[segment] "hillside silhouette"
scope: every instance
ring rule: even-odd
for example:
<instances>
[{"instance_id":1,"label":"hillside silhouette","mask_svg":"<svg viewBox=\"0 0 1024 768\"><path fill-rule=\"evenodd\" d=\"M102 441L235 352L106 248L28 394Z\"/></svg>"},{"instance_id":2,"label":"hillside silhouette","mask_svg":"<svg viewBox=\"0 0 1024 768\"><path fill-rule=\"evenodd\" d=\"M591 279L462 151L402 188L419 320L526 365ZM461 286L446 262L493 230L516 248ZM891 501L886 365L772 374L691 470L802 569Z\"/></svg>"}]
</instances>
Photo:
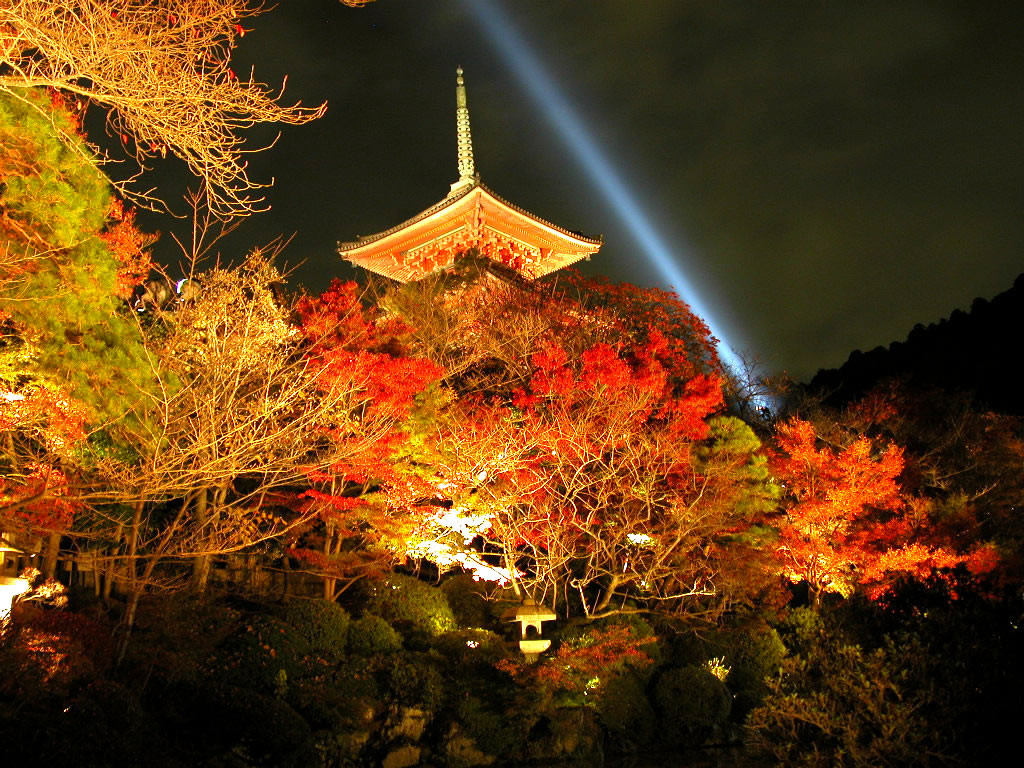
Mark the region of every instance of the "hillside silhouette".
<instances>
[{"instance_id":1,"label":"hillside silhouette","mask_svg":"<svg viewBox=\"0 0 1024 768\"><path fill-rule=\"evenodd\" d=\"M809 390L823 396L827 404L838 406L860 397L877 384L890 379L901 379L914 388L937 388L951 392L968 392L973 394L978 404L1002 412L1024 415L1024 401L1019 374L1024 335L1024 274L1020 274L1010 289L989 300L976 297L967 312L957 309L947 318L928 325L916 324L904 341L893 342L887 347L879 346L866 353L856 349L840 368L819 370L809 384Z\"/></svg>"}]
</instances>

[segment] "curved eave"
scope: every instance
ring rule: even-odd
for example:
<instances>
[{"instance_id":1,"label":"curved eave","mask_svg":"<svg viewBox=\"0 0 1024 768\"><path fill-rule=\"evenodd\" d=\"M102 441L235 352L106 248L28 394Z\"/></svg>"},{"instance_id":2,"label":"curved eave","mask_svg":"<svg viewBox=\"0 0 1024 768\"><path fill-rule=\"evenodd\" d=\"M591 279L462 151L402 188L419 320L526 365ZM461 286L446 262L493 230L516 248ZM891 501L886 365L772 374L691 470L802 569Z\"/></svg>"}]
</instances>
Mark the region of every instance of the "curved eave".
<instances>
[{"instance_id":1,"label":"curved eave","mask_svg":"<svg viewBox=\"0 0 1024 768\"><path fill-rule=\"evenodd\" d=\"M466 187L446 197L415 216L399 224L381 232L372 235L359 237L356 241L338 242L337 247L338 252L343 255L348 252L362 248L415 225L435 214L453 205L471 193L477 187L475 185Z\"/></svg>"},{"instance_id":2,"label":"curved eave","mask_svg":"<svg viewBox=\"0 0 1024 768\"><path fill-rule=\"evenodd\" d=\"M563 228L532 213L506 200L482 183L477 185L481 190L495 201L507 208L548 229L565 237L590 246L596 246L595 251L603 244L603 236L591 237Z\"/></svg>"}]
</instances>

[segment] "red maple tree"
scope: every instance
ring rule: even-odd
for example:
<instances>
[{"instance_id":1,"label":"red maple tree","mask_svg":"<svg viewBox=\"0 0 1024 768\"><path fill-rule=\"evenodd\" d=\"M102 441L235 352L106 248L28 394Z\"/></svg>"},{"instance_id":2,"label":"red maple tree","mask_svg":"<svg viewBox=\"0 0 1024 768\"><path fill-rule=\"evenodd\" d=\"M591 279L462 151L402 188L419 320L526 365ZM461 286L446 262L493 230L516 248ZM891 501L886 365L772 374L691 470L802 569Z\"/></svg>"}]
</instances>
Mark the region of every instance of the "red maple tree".
<instances>
[{"instance_id":1,"label":"red maple tree","mask_svg":"<svg viewBox=\"0 0 1024 768\"><path fill-rule=\"evenodd\" d=\"M484 280L465 289L409 303L411 313L428 306L427 323L439 333L461 330L444 344L426 338L422 348L442 351L451 362L447 382L456 397L438 421L436 467L451 507L438 515L410 550L442 567L463 566L480 578L511 582L516 591L592 618L626 610L663 609L696 613L719 610L724 600L718 586L726 537L750 524L753 506L743 500L757 495L756 440L741 423L722 417L723 395L720 369L707 328L680 301L652 295L645 289L579 283L570 292ZM751 442L734 439L745 429Z\"/></svg>"},{"instance_id":2,"label":"red maple tree","mask_svg":"<svg viewBox=\"0 0 1024 768\"><path fill-rule=\"evenodd\" d=\"M414 409L416 397L441 376L442 370L430 361L405 354L399 341L406 329L398 320L385 318L362 304L357 284L336 280L318 297L304 297L296 306L299 331L306 340L307 363L323 390L343 388L359 392L348 418L348 428L323 436L339 444L342 458L326 469L308 473L309 487L301 493L295 507L303 515L316 514L287 551L303 565L324 578L324 597L332 600L353 580L391 565L428 505L422 501L437 496L436 487L415 472L401 456L409 438L408 421ZM352 442L354 450L344 451L344 444Z\"/></svg>"},{"instance_id":3,"label":"red maple tree","mask_svg":"<svg viewBox=\"0 0 1024 768\"><path fill-rule=\"evenodd\" d=\"M872 597L878 597L898 575L922 576L963 563L980 564L982 558L961 554L934 541L924 510L925 502L904 492L899 479L904 467L903 450L893 445L882 446L861 435L844 446L823 442L810 422L794 418L778 426L776 439L779 451L773 463L773 470L784 486L788 497L776 553L781 572L794 582L807 582L813 604L817 605L824 591L848 596L860 586Z\"/></svg>"},{"instance_id":4,"label":"red maple tree","mask_svg":"<svg viewBox=\"0 0 1024 768\"><path fill-rule=\"evenodd\" d=\"M135 224L135 210L125 206L123 202L116 197L112 197L108 211L106 228L99 236L106 245L111 255L118 265L115 292L121 299L129 299L136 287L145 282L154 266L147 248L155 242L156 236L142 232Z\"/></svg>"}]
</instances>

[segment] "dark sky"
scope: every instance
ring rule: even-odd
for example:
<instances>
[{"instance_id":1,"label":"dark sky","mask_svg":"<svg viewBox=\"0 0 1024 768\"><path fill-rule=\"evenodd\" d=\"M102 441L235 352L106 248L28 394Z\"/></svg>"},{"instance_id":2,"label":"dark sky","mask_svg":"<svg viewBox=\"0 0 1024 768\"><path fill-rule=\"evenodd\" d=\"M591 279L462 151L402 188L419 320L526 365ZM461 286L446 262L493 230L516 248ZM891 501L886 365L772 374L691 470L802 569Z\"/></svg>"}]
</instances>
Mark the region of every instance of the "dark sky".
<instances>
[{"instance_id":1,"label":"dark sky","mask_svg":"<svg viewBox=\"0 0 1024 768\"><path fill-rule=\"evenodd\" d=\"M1022 13L1006 2L925 0L728 2L721 0L501 0L501 5L646 211L733 346L799 378L841 363L854 348L867 349L904 337L913 326L1007 289L1024 267L1024 49L1019 40ZM305 263L292 279L318 290L333 276L355 276L333 251L336 242L388 228L442 198L455 178L454 69L465 68L477 167L492 190L526 209L570 229L605 236L605 247L583 270L641 284L669 287L574 156L541 107L529 97L466 7L472 0L383 0L353 11L332 0L282 0L278 9L254 21L238 55L240 73L252 62L258 78L274 84L288 74L288 94L307 103L329 101L328 115L312 125L286 129L276 147L249 160L256 178L277 180L268 197L273 210L248 220L225 246L224 257L238 259L248 247L296 232L284 260ZM157 247L162 261L175 260L169 237Z\"/></svg>"}]
</instances>

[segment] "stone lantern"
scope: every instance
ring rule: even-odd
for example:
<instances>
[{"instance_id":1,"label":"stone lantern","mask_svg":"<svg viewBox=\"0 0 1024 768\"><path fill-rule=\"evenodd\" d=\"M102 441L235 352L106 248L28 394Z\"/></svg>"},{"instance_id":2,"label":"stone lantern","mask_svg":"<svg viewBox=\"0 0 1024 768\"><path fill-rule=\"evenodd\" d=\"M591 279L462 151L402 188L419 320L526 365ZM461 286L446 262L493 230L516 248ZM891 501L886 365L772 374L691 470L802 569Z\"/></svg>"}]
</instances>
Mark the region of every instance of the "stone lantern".
<instances>
[{"instance_id":1,"label":"stone lantern","mask_svg":"<svg viewBox=\"0 0 1024 768\"><path fill-rule=\"evenodd\" d=\"M538 637L542 634L542 622L556 619L554 612L530 599L526 599L517 609L513 620L521 624L521 638L519 642L520 648L529 664L538 660L539 655L550 647L552 641ZM535 631L535 635L530 635L527 631L531 628Z\"/></svg>"}]
</instances>

